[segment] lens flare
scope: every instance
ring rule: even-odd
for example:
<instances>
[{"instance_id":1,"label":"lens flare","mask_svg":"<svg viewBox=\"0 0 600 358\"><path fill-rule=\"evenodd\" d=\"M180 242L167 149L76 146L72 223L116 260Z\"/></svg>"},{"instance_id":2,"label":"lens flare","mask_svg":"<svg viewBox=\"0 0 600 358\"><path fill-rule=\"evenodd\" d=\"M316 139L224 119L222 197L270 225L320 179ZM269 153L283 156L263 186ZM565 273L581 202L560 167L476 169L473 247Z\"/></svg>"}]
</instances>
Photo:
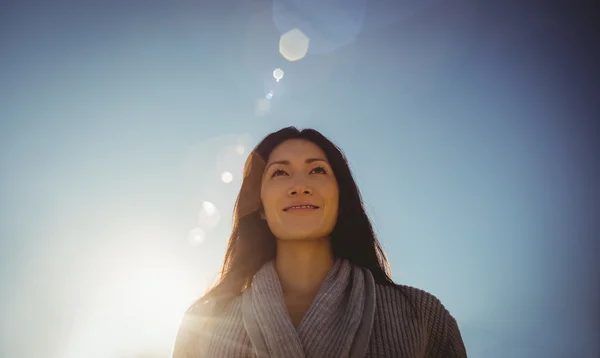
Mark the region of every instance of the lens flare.
<instances>
[{"instance_id":1,"label":"lens flare","mask_svg":"<svg viewBox=\"0 0 600 358\"><path fill-rule=\"evenodd\" d=\"M229 183L232 182L233 178L233 177L232 173L231 173L227 171L223 172L221 176L221 180L225 183Z\"/></svg>"},{"instance_id":2,"label":"lens flare","mask_svg":"<svg viewBox=\"0 0 600 358\"><path fill-rule=\"evenodd\" d=\"M278 82L283 78L284 74L283 70L279 69L281 68L276 68L273 72L273 77L275 78L276 82Z\"/></svg>"},{"instance_id":3,"label":"lens flare","mask_svg":"<svg viewBox=\"0 0 600 358\"><path fill-rule=\"evenodd\" d=\"M199 227L196 227L190 231L188 235L188 239L189 243L193 246L197 246L202 244L204 242L206 235L203 229Z\"/></svg>"},{"instance_id":4,"label":"lens flare","mask_svg":"<svg viewBox=\"0 0 600 358\"><path fill-rule=\"evenodd\" d=\"M287 32L280 37L279 48L280 54L287 60L291 62L299 61L306 56L308 50L309 44L309 38L299 29L295 28Z\"/></svg>"},{"instance_id":5,"label":"lens flare","mask_svg":"<svg viewBox=\"0 0 600 358\"><path fill-rule=\"evenodd\" d=\"M210 202L206 201L204 201L202 207L203 205L203 209L206 211L207 215L212 216L216 211L216 206Z\"/></svg>"},{"instance_id":6,"label":"lens flare","mask_svg":"<svg viewBox=\"0 0 600 358\"><path fill-rule=\"evenodd\" d=\"M199 226L205 230L209 230L215 228L219 224L220 218L220 212L212 202L204 201L202 205L203 207L198 216Z\"/></svg>"}]
</instances>

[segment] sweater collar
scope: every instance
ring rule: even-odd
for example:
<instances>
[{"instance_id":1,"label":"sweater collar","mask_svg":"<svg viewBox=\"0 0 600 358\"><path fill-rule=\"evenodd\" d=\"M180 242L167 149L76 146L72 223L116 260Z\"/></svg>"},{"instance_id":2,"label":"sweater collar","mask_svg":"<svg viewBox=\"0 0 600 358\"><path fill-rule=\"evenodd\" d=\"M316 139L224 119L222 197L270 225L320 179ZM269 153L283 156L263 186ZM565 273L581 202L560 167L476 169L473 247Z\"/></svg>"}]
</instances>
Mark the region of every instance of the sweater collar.
<instances>
[{"instance_id":1,"label":"sweater collar","mask_svg":"<svg viewBox=\"0 0 600 358\"><path fill-rule=\"evenodd\" d=\"M348 260L337 259L326 277L311 305L297 329L292 323L286 307L281 287L273 260L268 262L256 274L250 288L245 291L242 299L244 324L254 350L258 357L291 357L296 358L334 356L364 357L373 325L375 306L375 284L370 271L353 265Z\"/></svg>"}]
</instances>

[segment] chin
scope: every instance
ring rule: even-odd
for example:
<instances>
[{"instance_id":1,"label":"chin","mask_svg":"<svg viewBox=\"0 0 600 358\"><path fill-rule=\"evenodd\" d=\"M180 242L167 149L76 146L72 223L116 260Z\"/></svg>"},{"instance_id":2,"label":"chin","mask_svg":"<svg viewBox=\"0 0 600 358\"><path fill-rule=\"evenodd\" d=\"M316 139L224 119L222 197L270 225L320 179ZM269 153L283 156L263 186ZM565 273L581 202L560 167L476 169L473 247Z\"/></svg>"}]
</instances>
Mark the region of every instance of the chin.
<instances>
[{"instance_id":1,"label":"chin","mask_svg":"<svg viewBox=\"0 0 600 358\"><path fill-rule=\"evenodd\" d=\"M286 235L282 235L280 239L280 240L289 241L301 241L322 240L328 237L325 235L317 233L297 233L293 234L287 233Z\"/></svg>"}]
</instances>

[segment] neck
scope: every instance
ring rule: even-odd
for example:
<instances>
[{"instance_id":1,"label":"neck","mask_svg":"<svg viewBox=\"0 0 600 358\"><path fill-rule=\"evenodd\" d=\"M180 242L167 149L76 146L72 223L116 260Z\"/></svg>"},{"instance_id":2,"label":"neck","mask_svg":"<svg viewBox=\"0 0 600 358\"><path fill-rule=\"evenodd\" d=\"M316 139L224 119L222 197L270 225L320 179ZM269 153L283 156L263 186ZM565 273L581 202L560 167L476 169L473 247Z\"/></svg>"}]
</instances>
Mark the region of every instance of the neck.
<instances>
[{"instance_id":1,"label":"neck","mask_svg":"<svg viewBox=\"0 0 600 358\"><path fill-rule=\"evenodd\" d=\"M334 264L334 258L329 239L322 239L318 240L278 240L277 245L277 254L275 263L276 270L278 274L283 293L287 295L297 295L302 296L316 294L321 285Z\"/></svg>"}]
</instances>

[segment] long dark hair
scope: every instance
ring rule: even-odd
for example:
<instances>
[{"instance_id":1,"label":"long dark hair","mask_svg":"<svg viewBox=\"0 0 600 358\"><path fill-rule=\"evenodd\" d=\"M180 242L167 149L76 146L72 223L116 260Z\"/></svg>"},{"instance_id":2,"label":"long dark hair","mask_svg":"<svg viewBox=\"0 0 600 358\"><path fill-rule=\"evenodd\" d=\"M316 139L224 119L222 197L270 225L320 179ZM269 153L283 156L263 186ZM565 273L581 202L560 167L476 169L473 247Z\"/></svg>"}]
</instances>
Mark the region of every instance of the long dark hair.
<instances>
[{"instance_id":1,"label":"long dark hair","mask_svg":"<svg viewBox=\"0 0 600 358\"><path fill-rule=\"evenodd\" d=\"M234 207L233 226L220 277L215 285L191 307L214 300L217 307L223 308L234 298L239 295L248 287L257 271L267 262L274 259L276 254L276 239L270 230L266 221L260 217L262 207L260 196L261 178L270 154L278 145L289 139L302 139L310 141L320 147L324 152L331 166L338 183L339 191L339 209L337 222L330 236L333 254L337 258L347 259L353 264L368 269L372 274L377 284L400 287L391 280L388 261L374 232L370 221L364 208L360 192L353 178L347 161L341 149L315 129L298 130L294 127L287 127L266 136L251 152L244 166L244 176L239 194Z\"/></svg>"}]
</instances>

